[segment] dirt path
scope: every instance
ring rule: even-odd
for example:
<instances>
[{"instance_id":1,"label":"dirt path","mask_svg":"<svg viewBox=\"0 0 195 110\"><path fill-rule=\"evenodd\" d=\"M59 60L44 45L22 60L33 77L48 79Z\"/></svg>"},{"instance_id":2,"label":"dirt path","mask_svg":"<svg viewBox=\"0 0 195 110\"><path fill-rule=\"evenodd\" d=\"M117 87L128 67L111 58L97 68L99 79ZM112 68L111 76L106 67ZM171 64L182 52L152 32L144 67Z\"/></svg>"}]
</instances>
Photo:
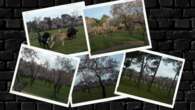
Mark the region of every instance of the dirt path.
<instances>
[{"instance_id":1,"label":"dirt path","mask_svg":"<svg viewBox=\"0 0 195 110\"><path fill-rule=\"evenodd\" d=\"M117 45L109 48L106 48L106 49L94 52L92 52L92 55L97 54L110 52L122 50L134 48L142 46L144 46L144 42L142 41L127 41L129 42L121 45Z\"/></svg>"}]
</instances>

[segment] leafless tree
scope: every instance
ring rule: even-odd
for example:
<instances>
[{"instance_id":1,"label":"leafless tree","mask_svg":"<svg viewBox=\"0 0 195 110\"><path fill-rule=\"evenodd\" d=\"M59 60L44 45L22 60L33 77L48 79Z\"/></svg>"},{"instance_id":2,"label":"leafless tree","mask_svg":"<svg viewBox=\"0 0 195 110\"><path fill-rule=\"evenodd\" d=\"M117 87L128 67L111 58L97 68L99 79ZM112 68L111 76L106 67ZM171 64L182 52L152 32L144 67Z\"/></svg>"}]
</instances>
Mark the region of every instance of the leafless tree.
<instances>
[{"instance_id":1,"label":"leafless tree","mask_svg":"<svg viewBox=\"0 0 195 110\"><path fill-rule=\"evenodd\" d=\"M83 71L87 71L93 74L94 74L94 75L102 90L102 97L106 97L106 89L105 84L102 77L107 74L112 74L116 72L116 68L118 67L118 62L113 59L114 58L109 57L105 57L94 59L88 59L90 58L86 55L81 58L81 64L79 68L79 72L82 72L83 75ZM86 72L83 76L86 83L88 83L87 80L91 80L88 78L91 78L88 73L87 75ZM93 79L94 81L94 78Z\"/></svg>"}]
</instances>

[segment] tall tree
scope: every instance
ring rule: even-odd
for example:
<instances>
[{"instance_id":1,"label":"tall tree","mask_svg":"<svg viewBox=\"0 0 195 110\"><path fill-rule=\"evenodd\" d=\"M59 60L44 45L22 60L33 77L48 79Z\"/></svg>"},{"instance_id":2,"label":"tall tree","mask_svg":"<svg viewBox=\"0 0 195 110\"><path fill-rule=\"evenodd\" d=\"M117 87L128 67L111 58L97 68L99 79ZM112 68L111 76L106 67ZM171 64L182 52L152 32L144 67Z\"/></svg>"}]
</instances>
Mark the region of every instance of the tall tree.
<instances>
[{"instance_id":1,"label":"tall tree","mask_svg":"<svg viewBox=\"0 0 195 110\"><path fill-rule=\"evenodd\" d=\"M22 58L28 61L30 63L27 64L30 70L31 74L30 73L31 77L30 83L31 87L37 75L37 70L38 72L40 68L38 67L35 61L35 60L39 59L39 58L36 51L32 49L24 47L21 53L22 54Z\"/></svg>"},{"instance_id":2,"label":"tall tree","mask_svg":"<svg viewBox=\"0 0 195 110\"><path fill-rule=\"evenodd\" d=\"M139 63L137 62L141 60L137 58L139 57L137 57L139 54L140 53L136 51L136 52L127 53L126 56L123 69L123 74L122 75L126 74L129 75L129 79L131 79L132 73L126 73L129 67L131 67L132 63L133 64Z\"/></svg>"},{"instance_id":3,"label":"tall tree","mask_svg":"<svg viewBox=\"0 0 195 110\"><path fill-rule=\"evenodd\" d=\"M175 71L175 74L169 89L168 90L168 96L170 96L171 92L172 89L176 87L174 87L177 77L178 77L182 66L182 62L180 61L175 60L168 58L164 58L164 60L162 60L166 63L164 64L169 64L170 63L174 66L173 71Z\"/></svg>"},{"instance_id":4,"label":"tall tree","mask_svg":"<svg viewBox=\"0 0 195 110\"><path fill-rule=\"evenodd\" d=\"M141 59L141 68L139 74L137 86L140 87L140 84L143 77L144 71L145 68L147 64L146 63L148 62L144 61L148 59L146 57L148 56L142 55L138 57Z\"/></svg>"},{"instance_id":5,"label":"tall tree","mask_svg":"<svg viewBox=\"0 0 195 110\"><path fill-rule=\"evenodd\" d=\"M153 58L152 59L154 60L149 67L148 65L147 68L148 66L147 71L149 68L152 73L153 73L152 78L148 86L148 91L150 91L154 81L159 68L162 58L163 57L158 56L154 56L156 55L152 56Z\"/></svg>"},{"instance_id":6,"label":"tall tree","mask_svg":"<svg viewBox=\"0 0 195 110\"><path fill-rule=\"evenodd\" d=\"M41 65L39 65L35 62L34 61L30 63L31 77L30 82L30 86L32 86L34 82L38 75L39 73L40 75L40 72L42 69Z\"/></svg>"},{"instance_id":7,"label":"tall tree","mask_svg":"<svg viewBox=\"0 0 195 110\"><path fill-rule=\"evenodd\" d=\"M71 82L71 79L73 75L73 73L71 73L73 68L73 67L69 59L62 57L57 56L55 62L56 60L56 69L54 69L52 70L53 80L54 84L53 85L54 90L53 93L53 97L55 97L56 99L58 92L59 94L60 90L64 84L65 83ZM66 78L65 76L66 74Z\"/></svg>"},{"instance_id":8,"label":"tall tree","mask_svg":"<svg viewBox=\"0 0 195 110\"><path fill-rule=\"evenodd\" d=\"M118 66L118 62L113 59L114 58L109 57L105 57L94 59L89 59L89 57L88 56L85 56L81 57L81 67L80 65L79 69L84 70L84 68L86 72L86 70L90 73L94 74L95 78L97 78L97 82L98 82L102 90L102 97L106 97L106 88L103 80L103 76L105 76L107 74L112 74ZM91 79L86 79L89 80Z\"/></svg>"},{"instance_id":9,"label":"tall tree","mask_svg":"<svg viewBox=\"0 0 195 110\"><path fill-rule=\"evenodd\" d=\"M149 70L149 66L148 66L150 62L151 64L151 60L152 61L157 58L158 58L158 56L147 53L141 52L137 55L137 62L141 64L140 66L140 70L138 78L138 83L137 84L139 88L140 86L140 84L143 79L144 74L147 74L145 73ZM151 67L150 69L152 69Z\"/></svg>"}]
</instances>

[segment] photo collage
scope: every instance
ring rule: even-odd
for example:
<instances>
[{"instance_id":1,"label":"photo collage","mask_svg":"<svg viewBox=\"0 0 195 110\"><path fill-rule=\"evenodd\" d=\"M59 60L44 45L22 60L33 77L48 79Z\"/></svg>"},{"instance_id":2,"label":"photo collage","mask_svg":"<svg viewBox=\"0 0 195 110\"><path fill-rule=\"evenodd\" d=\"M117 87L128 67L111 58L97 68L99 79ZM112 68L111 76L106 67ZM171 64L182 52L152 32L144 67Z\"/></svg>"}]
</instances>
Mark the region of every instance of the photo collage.
<instances>
[{"instance_id":1,"label":"photo collage","mask_svg":"<svg viewBox=\"0 0 195 110\"><path fill-rule=\"evenodd\" d=\"M119 0L109 2L86 6L84 2L80 2L26 11L22 12L24 26L27 44L22 44L19 53L18 59L16 65L14 74L9 92L12 94L66 107L75 107L104 102L128 98L142 101L170 108L174 107L178 89L182 75L185 59L149 50L152 49L152 45L145 6L144 0Z\"/></svg>"}]
</instances>

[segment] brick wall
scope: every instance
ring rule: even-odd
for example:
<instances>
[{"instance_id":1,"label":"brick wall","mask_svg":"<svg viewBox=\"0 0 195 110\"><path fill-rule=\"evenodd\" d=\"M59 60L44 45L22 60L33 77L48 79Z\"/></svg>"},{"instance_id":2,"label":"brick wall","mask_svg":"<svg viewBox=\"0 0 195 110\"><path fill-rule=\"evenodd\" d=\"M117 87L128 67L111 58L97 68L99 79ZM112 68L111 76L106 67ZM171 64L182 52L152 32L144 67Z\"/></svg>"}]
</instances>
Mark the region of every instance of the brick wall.
<instances>
[{"instance_id":1,"label":"brick wall","mask_svg":"<svg viewBox=\"0 0 195 110\"><path fill-rule=\"evenodd\" d=\"M195 69L195 29L195 0L145 0L148 19L153 46L153 50L174 55L185 58L186 62L181 83L179 88L175 110L195 110L195 74L193 70ZM80 0L0 0L0 110L72 110L70 109L49 104L38 101L9 94L8 91L12 77L20 45L25 39L21 17L21 12L24 10L28 10L51 6L73 2L82 1ZM130 99L124 99L111 102L96 104L72 109L74 110L169 110L169 109L162 107ZM87 5L93 4L101 2L112 1L110 0L86 0Z\"/></svg>"}]
</instances>

